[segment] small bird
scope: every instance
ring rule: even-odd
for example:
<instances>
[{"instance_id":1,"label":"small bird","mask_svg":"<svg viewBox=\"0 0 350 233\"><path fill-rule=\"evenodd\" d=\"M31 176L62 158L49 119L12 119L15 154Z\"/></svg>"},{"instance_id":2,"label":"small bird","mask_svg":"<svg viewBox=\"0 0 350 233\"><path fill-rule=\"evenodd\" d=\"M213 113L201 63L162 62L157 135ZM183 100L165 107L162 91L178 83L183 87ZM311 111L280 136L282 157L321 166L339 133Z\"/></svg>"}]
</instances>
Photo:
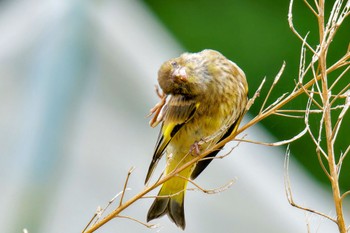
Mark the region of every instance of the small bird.
<instances>
[{"instance_id":1,"label":"small bird","mask_svg":"<svg viewBox=\"0 0 350 233\"><path fill-rule=\"evenodd\" d=\"M234 63L216 51L207 49L197 53L185 53L178 57L165 62L160 68L158 74L158 82L163 92L162 101L151 110L151 114L156 113L150 123L153 128L161 122L161 127L154 153L146 178L145 183L148 182L156 166L163 154L166 154L166 167L164 172L165 176L194 158L192 157L197 155L229 136L236 131L240 122L243 117L248 98L248 86L244 72ZM185 230L184 196L189 179L195 179L208 165L219 151L217 150L207 154L206 158L185 169L164 183L148 212L147 221L158 218L166 214L179 227Z\"/></svg>"}]
</instances>

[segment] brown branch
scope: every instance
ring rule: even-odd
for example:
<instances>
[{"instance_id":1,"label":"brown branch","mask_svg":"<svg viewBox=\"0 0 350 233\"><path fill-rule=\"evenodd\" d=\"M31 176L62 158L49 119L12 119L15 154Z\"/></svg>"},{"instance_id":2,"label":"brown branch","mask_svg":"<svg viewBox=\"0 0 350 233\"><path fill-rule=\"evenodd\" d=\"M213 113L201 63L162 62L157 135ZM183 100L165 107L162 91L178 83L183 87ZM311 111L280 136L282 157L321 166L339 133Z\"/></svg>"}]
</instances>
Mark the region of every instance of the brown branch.
<instances>
[{"instance_id":1,"label":"brown branch","mask_svg":"<svg viewBox=\"0 0 350 233\"><path fill-rule=\"evenodd\" d=\"M197 183L190 179L179 175L176 175L176 176L188 181L190 183L196 187L199 190L206 194L216 194L224 191L230 188L235 182L235 180L230 180L229 182L222 186L217 188L211 189L205 189L198 185ZM194 190L192 189L187 189L190 190Z\"/></svg>"},{"instance_id":2,"label":"brown branch","mask_svg":"<svg viewBox=\"0 0 350 233\"><path fill-rule=\"evenodd\" d=\"M336 28L333 29L329 35L324 26L325 19L324 18L324 0L319 0L318 18L319 38L320 49L319 56L319 65L318 67L320 71L322 91L322 101L324 112L322 119L324 119L324 125L326 140L326 146L328 158L329 175L331 176L330 182L332 187L333 199L337 216L336 222L341 233L346 233L346 227L344 217L339 185L339 179L337 167L335 159L334 144L332 137L333 131L331 115L330 94L326 67L327 54L329 44L332 40L335 34ZM332 17L332 14L336 15L338 10L337 1L334 5L331 15Z\"/></svg>"},{"instance_id":3,"label":"brown branch","mask_svg":"<svg viewBox=\"0 0 350 233\"><path fill-rule=\"evenodd\" d=\"M125 192L127 188L127 186L131 173L134 171L135 167L131 167L128 172L126 179L124 183L124 185L122 193L119 204L119 206L122 205L123 200L125 193Z\"/></svg>"},{"instance_id":4,"label":"brown branch","mask_svg":"<svg viewBox=\"0 0 350 233\"><path fill-rule=\"evenodd\" d=\"M131 220L136 222L148 228L153 229L158 227L158 225L156 224L149 224L141 221L132 217L128 216L119 215L115 217L119 218L123 218Z\"/></svg>"},{"instance_id":5,"label":"brown branch","mask_svg":"<svg viewBox=\"0 0 350 233\"><path fill-rule=\"evenodd\" d=\"M348 191L346 191L346 192L342 194L341 198L342 200L348 195L350 195L350 190Z\"/></svg>"},{"instance_id":6,"label":"brown branch","mask_svg":"<svg viewBox=\"0 0 350 233\"><path fill-rule=\"evenodd\" d=\"M249 143L261 145L268 146L275 146L273 147L280 146L289 144L294 141L295 141L305 135L307 131L307 127L305 127L302 131L293 137L292 138L281 141L271 143L263 142L254 141L250 140L240 139L234 139L234 141L244 142Z\"/></svg>"},{"instance_id":7,"label":"brown branch","mask_svg":"<svg viewBox=\"0 0 350 233\"><path fill-rule=\"evenodd\" d=\"M317 16L318 14L317 13L309 3L307 0L304 0L304 2L314 15Z\"/></svg>"},{"instance_id":8,"label":"brown branch","mask_svg":"<svg viewBox=\"0 0 350 233\"><path fill-rule=\"evenodd\" d=\"M342 165L343 162L348 153L349 153L350 149L350 145L348 145L348 146L344 153L342 153L338 162L337 166L338 172L340 172Z\"/></svg>"},{"instance_id":9,"label":"brown branch","mask_svg":"<svg viewBox=\"0 0 350 233\"><path fill-rule=\"evenodd\" d=\"M293 21L293 16L292 12L293 6L293 0L290 1L290 2L288 14L288 20L289 26L293 33L302 41L304 40L302 36L298 33L294 26ZM312 47L307 43L306 44L306 45L310 51L312 51L315 55L316 53Z\"/></svg>"},{"instance_id":10,"label":"brown branch","mask_svg":"<svg viewBox=\"0 0 350 233\"><path fill-rule=\"evenodd\" d=\"M260 109L259 113L261 113L264 109L266 103L273 89L276 85L280 79L281 76L284 71L286 64L287 63L283 62L282 66L278 73L275 77L275 78L268 92Z\"/></svg>"}]
</instances>

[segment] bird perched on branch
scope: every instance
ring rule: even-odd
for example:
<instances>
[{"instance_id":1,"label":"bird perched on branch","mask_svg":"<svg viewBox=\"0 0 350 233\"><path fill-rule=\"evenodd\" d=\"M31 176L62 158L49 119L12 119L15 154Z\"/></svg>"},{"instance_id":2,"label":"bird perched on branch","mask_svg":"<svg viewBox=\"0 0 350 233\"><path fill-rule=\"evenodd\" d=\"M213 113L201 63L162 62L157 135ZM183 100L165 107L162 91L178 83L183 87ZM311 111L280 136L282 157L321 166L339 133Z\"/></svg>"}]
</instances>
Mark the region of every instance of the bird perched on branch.
<instances>
[{"instance_id":1,"label":"bird perched on branch","mask_svg":"<svg viewBox=\"0 0 350 233\"><path fill-rule=\"evenodd\" d=\"M165 62L160 68L158 74L158 82L164 94L160 96L162 100L150 112L155 114L150 123L153 128L161 122L161 127L154 153L146 178L147 183L162 155L166 153L166 161L165 176L189 161L195 156L208 149L236 131L245 111L247 102L248 86L244 72L234 63L216 51L207 49L197 53L185 53L178 57ZM189 179L195 179L207 166L218 152L217 150L207 154L206 158L183 170L163 184L147 215L147 221L153 220L166 214L178 227L185 228L184 197L187 184Z\"/></svg>"}]
</instances>

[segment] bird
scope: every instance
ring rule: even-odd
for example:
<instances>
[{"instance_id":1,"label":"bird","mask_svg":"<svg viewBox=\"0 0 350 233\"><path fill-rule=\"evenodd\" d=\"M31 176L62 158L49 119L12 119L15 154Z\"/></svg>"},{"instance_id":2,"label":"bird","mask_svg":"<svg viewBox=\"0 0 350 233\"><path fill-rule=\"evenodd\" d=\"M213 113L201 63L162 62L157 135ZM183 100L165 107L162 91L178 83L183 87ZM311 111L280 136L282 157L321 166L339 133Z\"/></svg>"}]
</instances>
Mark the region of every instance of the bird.
<instances>
[{"instance_id":1,"label":"bird","mask_svg":"<svg viewBox=\"0 0 350 233\"><path fill-rule=\"evenodd\" d=\"M152 128L161 123L161 127L154 151L153 157L144 183L147 184L154 170L162 156L166 154L166 167L164 171L165 176L191 160L202 152L236 132L245 112L248 99L248 85L245 74L236 64L217 51L210 49L206 49L196 53L183 53L179 57L171 59L163 63L158 72L158 82L163 94L159 94L163 100L150 111L156 114L150 122ZM188 181L197 178L220 150L216 150L209 153L205 159L200 160L195 164L186 168L162 184L159 192L149 210L147 216L147 222L166 215L179 227L184 230L186 225L184 207L184 198Z\"/></svg>"}]
</instances>

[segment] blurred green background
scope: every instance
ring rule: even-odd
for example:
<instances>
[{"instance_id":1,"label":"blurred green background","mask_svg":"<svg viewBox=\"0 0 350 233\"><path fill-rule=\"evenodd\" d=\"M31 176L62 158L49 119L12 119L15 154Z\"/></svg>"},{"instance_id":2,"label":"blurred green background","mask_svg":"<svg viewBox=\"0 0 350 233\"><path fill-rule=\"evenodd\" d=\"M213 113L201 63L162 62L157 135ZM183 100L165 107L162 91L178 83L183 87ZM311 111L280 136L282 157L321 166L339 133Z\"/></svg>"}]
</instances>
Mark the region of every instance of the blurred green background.
<instances>
[{"instance_id":1,"label":"blurred green background","mask_svg":"<svg viewBox=\"0 0 350 233\"><path fill-rule=\"evenodd\" d=\"M289 27L287 18L289 1L253 0L240 1L236 0L222 0L218 1L206 0L184 0L168 1L146 0L144 1L170 32L183 46L187 51L196 52L206 48L211 48L219 51L239 65L247 74L251 97L265 76L267 81L261 95L250 111L253 116L257 114L260 108L269 87L284 61L286 62L286 68L282 78L270 97L270 103L284 93L292 91L298 72L301 42L292 32ZM306 135L291 145L291 150L298 160L306 169L310 173L330 191L327 179L320 166L315 151L315 147L309 136ZM309 32L308 41L314 48L318 43L317 20L302 1L295 1L293 14L294 24L299 33L304 36ZM301 131L304 127L304 120L273 116L261 122L279 140L287 139ZM349 44L350 38L350 23L348 18L341 27L330 49L328 62L329 66L344 54ZM349 113L343 123L343 129L338 137L335 150L337 155L345 151L349 143ZM350 163L346 160L343 165L342 175L340 181L342 190L350 190L350 178L346 171L350 169ZM291 103L286 107L294 109L305 109L306 97L302 96ZM317 124L321 116L312 116L310 119L313 129L317 131ZM349 82L349 72L335 90L339 90ZM326 12L329 12L334 1L326 1ZM334 122L340 111L336 111L333 117ZM328 77L333 78L337 74L333 74Z\"/></svg>"}]
</instances>

